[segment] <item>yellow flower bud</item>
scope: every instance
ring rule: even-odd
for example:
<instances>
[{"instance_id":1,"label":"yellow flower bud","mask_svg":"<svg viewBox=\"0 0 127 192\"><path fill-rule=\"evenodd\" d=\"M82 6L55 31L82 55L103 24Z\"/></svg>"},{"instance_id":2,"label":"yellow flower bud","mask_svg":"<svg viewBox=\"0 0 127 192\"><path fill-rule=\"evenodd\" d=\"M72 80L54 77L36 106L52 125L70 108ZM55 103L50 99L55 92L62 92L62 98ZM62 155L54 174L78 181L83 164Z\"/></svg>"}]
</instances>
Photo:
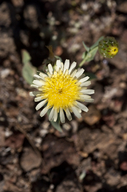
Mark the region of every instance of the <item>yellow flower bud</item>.
<instances>
[{"instance_id":1,"label":"yellow flower bud","mask_svg":"<svg viewBox=\"0 0 127 192\"><path fill-rule=\"evenodd\" d=\"M114 37L106 37L100 41L98 47L100 53L103 57L108 58L113 58L118 52L119 48L118 47L118 43L115 39Z\"/></svg>"}]
</instances>

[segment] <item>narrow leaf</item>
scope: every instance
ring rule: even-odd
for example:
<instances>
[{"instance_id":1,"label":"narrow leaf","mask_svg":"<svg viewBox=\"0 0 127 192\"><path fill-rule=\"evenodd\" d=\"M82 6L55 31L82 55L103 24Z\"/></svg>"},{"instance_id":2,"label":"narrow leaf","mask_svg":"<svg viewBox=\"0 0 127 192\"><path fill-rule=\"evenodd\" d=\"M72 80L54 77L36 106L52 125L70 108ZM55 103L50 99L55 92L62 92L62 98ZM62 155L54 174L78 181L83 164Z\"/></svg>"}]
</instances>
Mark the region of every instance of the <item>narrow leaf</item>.
<instances>
[{"instance_id":1,"label":"narrow leaf","mask_svg":"<svg viewBox=\"0 0 127 192\"><path fill-rule=\"evenodd\" d=\"M33 80L33 76L36 72L36 68L29 62L31 58L29 54L26 50L23 50L22 53L22 61L24 65L23 64L22 73L23 77L26 81L27 83L31 84Z\"/></svg>"},{"instance_id":2,"label":"narrow leaf","mask_svg":"<svg viewBox=\"0 0 127 192\"><path fill-rule=\"evenodd\" d=\"M30 61L31 60L31 56L29 54L26 50L22 50L22 60L23 64L24 64Z\"/></svg>"},{"instance_id":3,"label":"narrow leaf","mask_svg":"<svg viewBox=\"0 0 127 192\"><path fill-rule=\"evenodd\" d=\"M60 60L62 63L62 58L58 56L55 55L55 58Z\"/></svg>"},{"instance_id":4,"label":"narrow leaf","mask_svg":"<svg viewBox=\"0 0 127 192\"><path fill-rule=\"evenodd\" d=\"M82 59L86 59L85 58L87 54L87 52L83 52L82 57Z\"/></svg>"},{"instance_id":5,"label":"narrow leaf","mask_svg":"<svg viewBox=\"0 0 127 192\"><path fill-rule=\"evenodd\" d=\"M50 121L53 127L59 131L62 132L62 129L59 123L58 122Z\"/></svg>"},{"instance_id":6,"label":"narrow leaf","mask_svg":"<svg viewBox=\"0 0 127 192\"><path fill-rule=\"evenodd\" d=\"M89 52L86 56L86 57L85 61L88 62L94 59L96 53L98 49L98 47L96 47L90 51Z\"/></svg>"},{"instance_id":7,"label":"narrow leaf","mask_svg":"<svg viewBox=\"0 0 127 192\"><path fill-rule=\"evenodd\" d=\"M89 49L91 49L87 46L86 45L83 41L83 45L87 52L89 52Z\"/></svg>"},{"instance_id":8,"label":"narrow leaf","mask_svg":"<svg viewBox=\"0 0 127 192\"><path fill-rule=\"evenodd\" d=\"M99 42L105 37L101 36L103 37L100 37L96 43L90 47L90 51L91 50L98 46Z\"/></svg>"},{"instance_id":9,"label":"narrow leaf","mask_svg":"<svg viewBox=\"0 0 127 192\"><path fill-rule=\"evenodd\" d=\"M52 121L50 121L53 127L57 130L61 132L62 132L62 129L60 125L60 120L58 115L58 118L56 122ZM51 111L51 109L49 109L47 113L48 115L48 117Z\"/></svg>"}]
</instances>

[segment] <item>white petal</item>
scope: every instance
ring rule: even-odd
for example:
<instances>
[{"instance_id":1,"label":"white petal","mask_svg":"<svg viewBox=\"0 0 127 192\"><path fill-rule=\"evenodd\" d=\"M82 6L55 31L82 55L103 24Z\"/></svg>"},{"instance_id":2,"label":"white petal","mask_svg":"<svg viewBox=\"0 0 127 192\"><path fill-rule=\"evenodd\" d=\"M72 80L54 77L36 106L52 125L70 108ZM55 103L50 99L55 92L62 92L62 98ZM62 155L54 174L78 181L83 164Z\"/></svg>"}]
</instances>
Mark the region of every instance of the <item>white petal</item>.
<instances>
[{"instance_id":1,"label":"white petal","mask_svg":"<svg viewBox=\"0 0 127 192\"><path fill-rule=\"evenodd\" d=\"M35 96L41 93L38 91L32 91L34 92L30 92L29 95L31 96Z\"/></svg>"},{"instance_id":2,"label":"white petal","mask_svg":"<svg viewBox=\"0 0 127 192\"><path fill-rule=\"evenodd\" d=\"M56 71L60 71L58 70L63 69L63 65L61 61L59 60L57 60L56 63Z\"/></svg>"},{"instance_id":3,"label":"white petal","mask_svg":"<svg viewBox=\"0 0 127 192\"><path fill-rule=\"evenodd\" d=\"M81 87L85 86L89 86L91 83L91 81L86 81L88 82L81 83L80 87L81 85Z\"/></svg>"},{"instance_id":4,"label":"white petal","mask_svg":"<svg viewBox=\"0 0 127 192\"><path fill-rule=\"evenodd\" d=\"M76 117L81 118L81 114L80 114L78 109L77 108L73 106L74 107L71 107L72 110Z\"/></svg>"},{"instance_id":5,"label":"white petal","mask_svg":"<svg viewBox=\"0 0 127 192\"><path fill-rule=\"evenodd\" d=\"M29 92L30 97L31 96L35 96L33 92Z\"/></svg>"},{"instance_id":6,"label":"white petal","mask_svg":"<svg viewBox=\"0 0 127 192\"><path fill-rule=\"evenodd\" d=\"M54 119L53 117L54 121L55 123L57 120L57 119L58 114L57 109L54 109Z\"/></svg>"},{"instance_id":7,"label":"white petal","mask_svg":"<svg viewBox=\"0 0 127 192\"><path fill-rule=\"evenodd\" d=\"M69 70L69 75L72 71L76 66L76 62L73 62Z\"/></svg>"},{"instance_id":8,"label":"white petal","mask_svg":"<svg viewBox=\"0 0 127 192\"><path fill-rule=\"evenodd\" d=\"M80 99L87 100L85 99L90 99L92 97L88 95L80 95Z\"/></svg>"},{"instance_id":9,"label":"white petal","mask_svg":"<svg viewBox=\"0 0 127 192\"><path fill-rule=\"evenodd\" d=\"M64 65L64 69L63 72L64 72L69 69L70 62L67 58Z\"/></svg>"},{"instance_id":10,"label":"white petal","mask_svg":"<svg viewBox=\"0 0 127 192\"><path fill-rule=\"evenodd\" d=\"M63 123L65 123L65 116L62 108L60 108L60 121Z\"/></svg>"},{"instance_id":11,"label":"white petal","mask_svg":"<svg viewBox=\"0 0 127 192\"><path fill-rule=\"evenodd\" d=\"M38 86L41 86L45 84L45 82L41 80L34 80L33 83L34 84Z\"/></svg>"},{"instance_id":12,"label":"white petal","mask_svg":"<svg viewBox=\"0 0 127 192\"><path fill-rule=\"evenodd\" d=\"M83 74L84 70L82 67L81 69L79 69L75 75L75 77L79 78L82 74Z\"/></svg>"},{"instance_id":13,"label":"white petal","mask_svg":"<svg viewBox=\"0 0 127 192\"><path fill-rule=\"evenodd\" d=\"M66 109L65 112L68 119L70 122L72 119L72 117L70 112L69 109Z\"/></svg>"},{"instance_id":14,"label":"white petal","mask_svg":"<svg viewBox=\"0 0 127 192\"><path fill-rule=\"evenodd\" d=\"M54 108L52 108L49 115L49 121L53 121L54 113Z\"/></svg>"},{"instance_id":15,"label":"white petal","mask_svg":"<svg viewBox=\"0 0 127 192\"><path fill-rule=\"evenodd\" d=\"M40 86L33 84L31 84L31 87L38 88Z\"/></svg>"},{"instance_id":16,"label":"white petal","mask_svg":"<svg viewBox=\"0 0 127 192\"><path fill-rule=\"evenodd\" d=\"M47 72L48 77L51 77L53 75L49 72Z\"/></svg>"},{"instance_id":17,"label":"white petal","mask_svg":"<svg viewBox=\"0 0 127 192\"><path fill-rule=\"evenodd\" d=\"M88 108L83 104L79 102L76 102L77 106L78 107L82 110L86 112L88 112Z\"/></svg>"},{"instance_id":18,"label":"white petal","mask_svg":"<svg viewBox=\"0 0 127 192\"><path fill-rule=\"evenodd\" d=\"M62 62L61 63L61 70L63 71L64 66Z\"/></svg>"},{"instance_id":19,"label":"white petal","mask_svg":"<svg viewBox=\"0 0 127 192\"><path fill-rule=\"evenodd\" d=\"M34 77L37 78L41 78L39 75L35 74L34 73Z\"/></svg>"},{"instance_id":20,"label":"white petal","mask_svg":"<svg viewBox=\"0 0 127 192\"><path fill-rule=\"evenodd\" d=\"M85 102L90 102L90 103L94 102L94 99L90 98L91 99L86 99Z\"/></svg>"},{"instance_id":21,"label":"white petal","mask_svg":"<svg viewBox=\"0 0 127 192\"><path fill-rule=\"evenodd\" d=\"M60 68L61 66L61 61L59 60L56 61L56 66Z\"/></svg>"},{"instance_id":22,"label":"white petal","mask_svg":"<svg viewBox=\"0 0 127 192\"><path fill-rule=\"evenodd\" d=\"M91 98L92 97L88 95L80 95L80 100L84 102L93 102L95 100Z\"/></svg>"},{"instance_id":23,"label":"white petal","mask_svg":"<svg viewBox=\"0 0 127 192\"><path fill-rule=\"evenodd\" d=\"M47 106L41 111L40 116L42 117L46 114L49 108Z\"/></svg>"},{"instance_id":24,"label":"white petal","mask_svg":"<svg viewBox=\"0 0 127 192\"><path fill-rule=\"evenodd\" d=\"M38 102L42 100L43 99L42 96L38 96L40 97L37 97L33 100L36 102Z\"/></svg>"},{"instance_id":25,"label":"white petal","mask_svg":"<svg viewBox=\"0 0 127 192\"><path fill-rule=\"evenodd\" d=\"M37 105L35 109L38 110L42 107L44 106L47 101L48 100L44 100L39 103Z\"/></svg>"},{"instance_id":26,"label":"white petal","mask_svg":"<svg viewBox=\"0 0 127 192\"><path fill-rule=\"evenodd\" d=\"M81 91L79 92L86 94L94 94L94 90L92 89L81 89Z\"/></svg>"},{"instance_id":27,"label":"white petal","mask_svg":"<svg viewBox=\"0 0 127 192\"><path fill-rule=\"evenodd\" d=\"M36 74L34 74L34 78L39 79L44 79L42 77Z\"/></svg>"},{"instance_id":28,"label":"white petal","mask_svg":"<svg viewBox=\"0 0 127 192\"><path fill-rule=\"evenodd\" d=\"M77 72L77 70L74 70L71 75L73 77L75 77L75 75Z\"/></svg>"},{"instance_id":29,"label":"white petal","mask_svg":"<svg viewBox=\"0 0 127 192\"><path fill-rule=\"evenodd\" d=\"M53 71L53 68L51 64L49 64L48 67L48 69L51 75L52 75Z\"/></svg>"},{"instance_id":30,"label":"white petal","mask_svg":"<svg viewBox=\"0 0 127 192\"><path fill-rule=\"evenodd\" d=\"M83 78L78 81L82 83L86 81L90 78L90 77L87 76Z\"/></svg>"},{"instance_id":31,"label":"white petal","mask_svg":"<svg viewBox=\"0 0 127 192\"><path fill-rule=\"evenodd\" d=\"M68 75L69 71L67 69L64 74L67 75Z\"/></svg>"},{"instance_id":32,"label":"white petal","mask_svg":"<svg viewBox=\"0 0 127 192\"><path fill-rule=\"evenodd\" d=\"M41 72L39 74L44 80L47 76L47 75Z\"/></svg>"}]
</instances>

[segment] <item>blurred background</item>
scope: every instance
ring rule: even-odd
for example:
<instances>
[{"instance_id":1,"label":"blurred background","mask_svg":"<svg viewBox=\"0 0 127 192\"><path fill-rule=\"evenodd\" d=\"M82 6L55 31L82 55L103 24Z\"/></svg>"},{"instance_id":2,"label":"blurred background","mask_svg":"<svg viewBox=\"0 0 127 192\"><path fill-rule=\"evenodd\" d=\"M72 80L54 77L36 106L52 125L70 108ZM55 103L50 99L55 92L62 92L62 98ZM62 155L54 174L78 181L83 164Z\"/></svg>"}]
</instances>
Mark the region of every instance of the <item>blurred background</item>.
<instances>
[{"instance_id":1,"label":"blurred background","mask_svg":"<svg viewBox=\"0 0 127 192\"><path fill-rule=\"evenodd\" d=\"M0 192L127 192L127 1L121 0L28 0L0 0ZM119 53L112 59L105 59L97 53L93 61L84 64L83 68L94 77L90 88L95 89L94 99L94 103L88 105L89 109L88 113L83 112L81 120L73 116L73 120L62 125L63 132L58 132L50 123L47 116L41 118L39 115L40 111L35 111L35 103L28 93L33 90L23 77L23 73L22 50L25 50L31 55L31 64L39 70L43 70L45 61L49 56L49 52L46 46L52 45L54 54L62 58L63 62L66 59L80 63L84 48L82 44L83 40L88 47L95 43L101 36L111 36L115 37L119 44Z\"/></svg>"}]
</instances>

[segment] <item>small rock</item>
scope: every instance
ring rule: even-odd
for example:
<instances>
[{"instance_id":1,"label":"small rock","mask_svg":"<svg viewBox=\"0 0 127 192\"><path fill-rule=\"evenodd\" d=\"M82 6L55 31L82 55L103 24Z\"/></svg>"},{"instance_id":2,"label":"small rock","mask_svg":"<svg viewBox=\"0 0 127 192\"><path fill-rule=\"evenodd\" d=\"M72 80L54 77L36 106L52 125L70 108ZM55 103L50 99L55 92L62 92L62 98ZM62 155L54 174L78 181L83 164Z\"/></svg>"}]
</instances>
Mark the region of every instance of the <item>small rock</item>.
<instances>
[{"instance_id":1,"label":"small rock","mask_svg":"<svg viewBox=\"0 0 127 192\"><path fill-rule=\"evenodd\" d=\"M127 30L124 30L121 36L121 40L122 42L127 44Z\"/></svg>"},{"instance_id":2,"label":"small rock","mask_svg":"<svg viewBox=\"0 0 127 192\"><path fill-rule=\"evenodd\" d=\"M119 52L118 53L114 58L110 59L110 61L115 67L119 69L123 69L124 70L126 66L127 61L127 57L126 54L127 50L126 43L119 43Z\"/></svg>"},{"instance_id":3,"label":"small rock","mask_svg":"<svg viewBox=\"0 0 127 192\"><path fill-rule=\"evenodd\" d=\"M125 161L120 164L120 169L124 171L127 171L127 161Z\"/></svg>"},{"instance_id":4,"label":"small rock","mask_svg":"<svg viewBox=\"0 0 127 192\"><path fill-rule=\"evenodd\" d=\"M83 113L83 118L86 123L90 125L93 125L99 121L101 117L101 115L99 111L100 110L97 110L92 104L89 108L89 111L87 113Z\"/></svg>"},{"instance_id":5,"label":"small rock","mask_svg":"<svg viewBox=\"0 0 127 192\"><path fill-rule=\"evenodd\" d=\"M127 140L127 133L124 133L123 135L123 139L126 140Z\"/></svg>"},{"instance_id":6,"label":"small rock","mask_svg":"<svg viewBox=\"0 0 127 192\"><path fill-rule=\"evenodd\" d=\"M36 29L38 26L39 25L38 20L38 11L36 10L40 10L38 9L40 8L32 5L27 5L29 6L25 7L24 11L24 15L23 13L25 20L25 24L29 27L33 29Z\"/></svg>"},{"instance_id":7,"label":"small rock","mask_svg":"<svg viewBox=\"0 0 127 192\"><path fill-rule=\"evenodd\" d=\"M5 146L7 146L13 149L17 149L21 147L22 147L24 140L25 136L23 134L19 133L14 133L14 134L8 137L5 142Z\"/></svg>"},{"instance_id":8,"label":"small rock","mask_svg":"<svg viewBox=\"0 0 127 192\"><path fill-rule=\"evenodd\" d=\"M63 127L66 131L69 131L71 128L70 124L66 123L65 124L64 122Z\"/></svg>"},{"instance_id":9,"label":"small rock","mask_svg":"<svg viewBox=\"0 0 127 192\"><path fill-rule=\"evenodd\" d=\"M28 95L28 94L24 89L18 88L17 87L16 91L19 96L26 98Z\"/></svg>"},{"instance_id":10,"label":"small rock","mask_svg":"<svg viewBox=\"0 0 127 192\"><path fill-rule=\"evenodd\" d=\"M5 146L5 133L3 128L1 128L0 131L0 147Z\"/></svg>"},{"instance_id":11,"label":"small rock","mask_svg":"<svg viewBox=\"0 0 127 192\"><path fill-rule=\"evenodd\" d=\"M41 162L41 158L38 156L37 155L31 148L25 148L21 157L20 162L22 169L27 172L28 171L29 171L40 166Z\"/></svg>"},{"instance_id":12,"label":"small rock","mask_svg":"<svg viewBox=\"0 0 127 192\"><path fill-rule=\"evenodd\" d=\"M39 130L41 131L39 132L41 137L44 137L48 132L48 130L46 129L41 129L43 130Z\"/></svg>"},{"instance_id":13,"label":"small rock","mask_svg":"<svg viewBox=\"0 0 127 192\"><path fill-rule=\"evenodd\" d=\"M120 178L120 174L116 171L112 169L108 171L104 177L105 177L106 181L107 184L111 186L114 186L119 184Z\"/></svg>"},{"instance_id":14,"label":"small rock","mask_svg":"<svg viewBox=\"0 0 127 192\"><path fill-rule=\"evenodd\" d=\"M5 133L5 137L8 137L12 135L13 133L11 130L7 129L6 129Z\"/></svg>"},{"instance_id":15,"label":"small rock","mask_svg":"<svg viewBox=\"0 0 127 192\"><path fill-rule=\"evenodd\" d=\"M125 13L127 13L127 1L123 2L118 6L118 11Z\"/></svg>"},{"instance_id":16,"label":"small rock","mask_svg":"<svg viewBox=\"0 0 127 192\"><path fill-rule=\"evenodd\" d=\"M14 6L17 7L23 6L24 2L23 0L11 0Z\"/></svg>"},{"instance_id":17,"label":"small rock","mask_svg":"<svg viewBox=\"0 0 127 192\"><path fill-rule=\"evenodd\" d=\"M10 69L3 69L0 73L0 75L2 79L6 78L9 74L10 73Z\"/></svg>"},{"instance_id":18,"label":"small rock","mask_svg":"<svg viewBox=\"0 0 127 192\"><path fill-rule=\"evenodd\" d=\"M56 49L54 54L58 56L62 55L63 51L62 47L58 46Z\"/></svg>"},{"instance_id":19,"label":"small rock","mask_svg":"<svg viewBox=\"0 0 127 192\"><path fill-rule=\"evenodd\" d=\"M76 179L74 175L69 175L71 176L67 176L58 186L57 185L56 192L81 192L81 189L78 183L78 181L76 181Z\"/></svg>"},{"instance_id":20,"label":"small rock","mask_svg":"<svg viewBox=\"0 0 127 192\"><path fill-rule=\"evenodd\" d=\"M43 130L44 129L48 129L50 124L49 122L45 121L44 121L42 125Z\"/></svg>"},{"instance_id":21,"label":"small rock","mask_svg":"<svg viewBox=\"0 0 127 192\"><path fill-rule=\"evenodd\" d=\"M77 132L78 128L78 122L76 120L72 120L71 122L72 128L72 132L75 133Z\"/></svg>"},{"instance_id":22,"label":"small rock","mask_svg":"<svg viewBox=\"0 0 127 192\"><path fill-rule=\"evenodd\" d=\"M14 42L13 38L7 35L9 34L6 33L1 33L0 40L0 57L5 58L6 58L8 54L14 53L16 48Z\"/></svg>"},{"instance_id":23,"label":"small rock","mask_svg":"<svg viewBox=\"0 0 127 192\"><path fill-rule=\"evenodd\" d=\"M81 173L85 172L83 173L85 173L89 170L91 169L91 158L90 157L88 158L83 160L78 167L76 171L76 172L78 176L82 174Z\"/></svg>"},{"instance_id":24,"label":"small rock","mask_svg":"<svg viewBox=\"0 0 127 192\"><path fill-rule=\"evenodd\" d=\"M40 137L36 137L34 140L36 144L35 143L36 147L40 147L42 140L42 138Z\"/></svg>"},{"instance_id":25,"label":"small rock","mask_svg":"<svg viewBox=\"0 0 127 192\"><path fill-rule=\"evenodd\" d=\"M103 115L102 118L105 122L107 126L108 125L109 127L113 127L115 124L115 117L113 113L109 112L109 113Z\"/></svg>"},{"instance_id":26,"label":"small rock","mask_svg":"<svg viewBox=\"0 0 127 192\"><path fill-rule=\"evenodd\" d=\"M9 27L11 24L11 19L9 11L9 8L7 2L3 2L3 4L1 1L0 8L0 19L1 17L0 22L0 26Z\"/></svg>"},{"instance_id":27,"label":"small rock","mask_svg":"<svg viewBox=\"0 0 127 192\"><path fill-rule=\"evenodd\" d=\"M65 161L69 164L76 165L79 163L79 156L76 152L75 148L72 142L70 142L62 138L59 138L51 134L49 134L43 139L42 146L43 158L44 160L42 166L42 172L43 174L47 174L51 168L58 166L63 162Z\"/></svg>"}]
</instances>

